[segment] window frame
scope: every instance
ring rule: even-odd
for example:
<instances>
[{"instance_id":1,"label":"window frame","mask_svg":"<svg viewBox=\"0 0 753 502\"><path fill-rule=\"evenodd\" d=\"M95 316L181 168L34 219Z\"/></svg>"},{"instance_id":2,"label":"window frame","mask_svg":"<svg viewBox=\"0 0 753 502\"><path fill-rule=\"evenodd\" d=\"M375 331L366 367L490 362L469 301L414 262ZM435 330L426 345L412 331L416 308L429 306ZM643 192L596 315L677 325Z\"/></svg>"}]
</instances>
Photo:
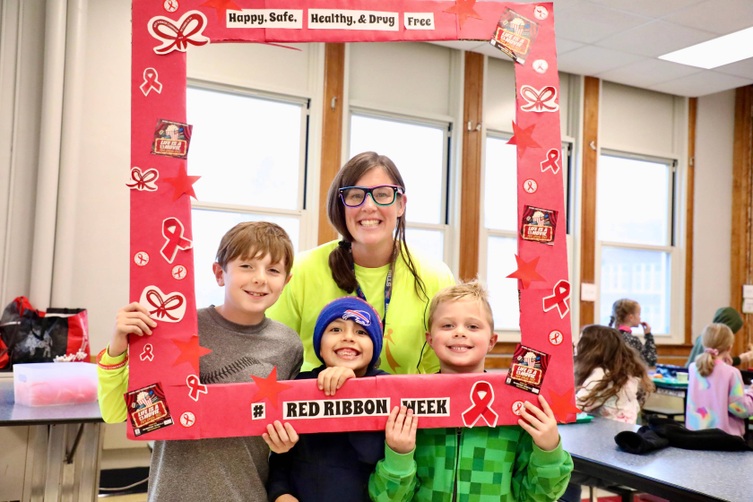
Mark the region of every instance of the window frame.
<instances>
[{"instance_id":1,"label":"window frame","mask_svg":"<svg viewBox=\"0 0 753 502\"><path fill-rule=\"evenodd\" d=\"M601 323L600 313L602 305L601 281L602 275L601 261L603 248L653 251L666 253L670 262L669 271L669 290L668 333L657 332L652 326L652 333L660 343L683 343L685 331L681 329L682 324L681 313L685 303L685 275L684 252L681 236L682 223L681 216L682 197L680 164L677 158L641 154L613 149L602 148L598 155L599 160L602 156L618 157L624 159L662 164L668 167L668 179L667 195L669 199L667 206L667 216L668 220L666 240L667 244L663 245L600 240L598 234L598 210L596 214L594 234L595 242L594 256L595 260L594 278L598 293L594 305L594 323ZM597 193L597 207L599 194ZM646 319L650 324L652 320Z\"/></svg>"},{"instance_id":2,"label":"window frame","mask_svg":"<svg viewBox=\"0 0 753 502\"><path fill-rule=\"evenodd\" d=\"M446 263L452 263L451 257L454 246L451 222L453 217L452 206L452 197L453 191L452 174L453 170L452 161L453 121L375 110L367 107L350 105L348 109L347 124L343 134L344 138L343 147L345 151L345 158L351 158L352 116L357 116L412 125L431 127L444 132L442 158L441 189L442 197L440 205L440 223L426 223L412 221L410 217L406 218L406 230L421 230L438 231L442 237L443 245L442 260ZM406 194L410 197L410 191Z\"/></svg>"},{"instance_id":3,"label":"window frame","mask_svg":"<svg viewBox=\"0 0 753 502\"><path fill-rule=\"evenodd\" d=\"M520 229L518 224L514 230L507 230L491 229L486 226L484 213L486 192L484 188L486 184L487 150L487 141L490 137L508 141L514 136L511 132L489 129L485 129L485 135L482 144L482 151L481 196L480 209L482 213L479 220L479 254L478 275L487 286L490 280L488 276L489 260L488 250L490 237L508 238L517 240ZM568 273L571 283L575 283L574 278L574 271L572 235L575 219L574 209L575 205L575 173L573 167L575 146L574 141L567 139L561 139L561 146L562 159L561 164L565 205L566 219L562 228L566 229L566 244L568 251ZM495 326L494 330L498 335L498 342L506 342L517 343L521 341L521 329L500 329ZM571 302L571 310L576 311L580 309L576 302ZM519 216L516 212L516 223L518 222ZM517 180L517 165L515 179ZM504 277L505 280L514 280ZM511 268L510 273L515 271ZM516 211L518 206L516 201Z\"/></svg>"},{"instance_id":4,"label":"window frame","mask_svg":"<svg viewBox=\"0 0 753 502\"><path fill-rule=\"evenodd\" d=\"M310 220L317 216L307 209L308 201L307 185L310 177L309 169L313 164L309 158L309 144L312 131L310 125L311 99L303 96L294 96L234 85L189 78L187 80L186 93L191 88L231 94L238 96L299 106L301 114L299 135L300 143L296 205L296 209L274 208L244 204L201 201L201 193L197 193L197 198L191 198L191 207L192 221L195 210L207 212L217 211L252 216L249 220L262 220L272 217L292 218L298 220L298 239L292 243L296 252L306 249L316 231ZM203 283L209 283L204 273L205 268L199 267L194 262L195 276L194 281L197 295L200 289L197 278L201 277ZM191 173L191 163L187 162L188 170ZM219 245L218 240L213 245Z\"/></svg>"}]
</instances>

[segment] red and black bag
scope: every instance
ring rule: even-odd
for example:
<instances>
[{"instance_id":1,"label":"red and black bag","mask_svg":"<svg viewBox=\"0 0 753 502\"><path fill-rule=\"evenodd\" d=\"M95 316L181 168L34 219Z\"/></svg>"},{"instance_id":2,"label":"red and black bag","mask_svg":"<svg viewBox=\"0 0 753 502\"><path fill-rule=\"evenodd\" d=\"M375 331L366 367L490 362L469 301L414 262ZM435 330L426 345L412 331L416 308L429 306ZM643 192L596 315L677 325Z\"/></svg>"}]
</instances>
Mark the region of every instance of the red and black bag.
<instances>
[{"instance_id":1,"label":"red and black bag","mask_svg":"<svg viewBox=\"0 0 753 502\"><path fill-rule=\"evenodd\" d=\"M90 350L88 324L88 317L86 309L50 308L45 311L35 310L26 297L16 297L4 310L0 319L0 352L5 344L8 358L3 365L3 355L0 354L0 368L18 363L49 362L61 357L71 360L90 361Z\"/></svg>"}]
</instances>

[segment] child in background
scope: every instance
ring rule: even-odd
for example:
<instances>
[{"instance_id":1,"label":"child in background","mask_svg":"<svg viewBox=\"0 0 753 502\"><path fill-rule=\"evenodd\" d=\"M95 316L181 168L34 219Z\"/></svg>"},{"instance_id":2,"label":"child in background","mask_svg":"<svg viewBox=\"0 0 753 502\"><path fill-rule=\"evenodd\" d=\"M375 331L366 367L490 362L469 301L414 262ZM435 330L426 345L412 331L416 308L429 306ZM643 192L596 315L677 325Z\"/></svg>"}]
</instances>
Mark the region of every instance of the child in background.
<instances>
[{"instance_id":1,"label":"child in background","mask_svg":"<svg viewBox=\"0 0 753 502\"><path fill-rule=\"evenodd\" d=\"M711 322L724 324L728 326L735 335L740 331L744 323L739 313L733 307L722 307L717 309ZM741 366L748 369L753 363L753 350L749 350L737 356L732 356L730 361L726 361L733 366ZM687 367L702 353L704 349L701 335L699 335L696 340L687 361L685 365Z\"/></svg>"},{"instance_id":2,"label":"child in background","mask_svg":"<svg viewBox=\"0 0 753 502\"><path fill-rule=\"evenodd\" d=\"M734 340L734 335L727 325L719 323L712 323L705 328L702 334L704 350L689 367L689 381L687 393L686 418L686 428L692 430L719 428L730 434L743 436L745 431L745 419L753 415L753 390L744 387L740 371L726 363Z\"/></svg>"},{"instance_id":3,"label":"child in background","mask_svg":"<svg viewBox=\"0 0 753 502\"><path fill-rule=\"evenodd\" d=\"M213 351L200 358L200 381L205 384L251 382L251 376L267 377L276 366L279 379L292 379L297 375L303 360L303 346L295 331L265 316L265 312L279 297L290 276L293 259L293 246L286 232L276 224L264 222L245 222L235 226L224 235L220 243L213 269L218 285L225 288L224 304L197 310L200 344ZM216 500L231 501L265 501L269 451L287 451L298 439L290 425L269 424L263 437L241 437L189 440L155 441L151 461L148 501ZM101 413L106 423L125 421L127 411L124 397L128 383L128 336L151 336L157 327L146 308L135 302L119 310L116 319L116 328L108 347L98 355L98 394Z\"/></svg>"},{"instance_id":4,"label":"child in background","mask_svg":"<svg viewBox=\"0 0 753 502\"><path fill-rule=\"evenodd\" d=\"M304 434L288 453L270 455L269 502L331 502L357 502L368 501L368 479L376 464L384 455L384 431L371 432L343 432ZM347 296L332 301L324 307L317 319L313 335L313 344L316 355L324 364L313 370L300 373L296 379L317 379L319 388L327 395L334 395L348 378L382 375L388 374L377 367L382 347L382 330L379 316L371 305L355 296Z\"/></svg>"},{"instance_id":5,"label":"child in background","mask_svg":"<svg viewBox=\"0 0 753 502\"><path fill-rule=\"evenodd\" d=\"M554 500L565 491L573 466L572 459L562 448L554 415L544 397L538 396L542 409L527 401L516 426L423 429L417 430L417 419L406 407L394 408L387 420L385 458L379 462L369 482L369 493L374 501L411 501L470 500L481 502ZM483 373L485 358L497 340L487 294L477 281L448 287L437 293L430 305L427 341L439 358L441 374Z\"/></svg>"},{"instance_id":6,"label":"child in background","mask_svg":"<svg viewBox=\"0 0 753 502\"><path fill-rule=\"evenodd\" d=\"M642 405L638 395L654 390L654 385L649 376L645 365L638 354L624 342L619 332L613 328L597 325L589 325L584 328L579 339L574 360L576 395L576 405L585 412L594 412L605 418L632 424L636 424Z\"/></svg>"},{"instance_id":7,"label":"child in background","mask_svg":"<svg viewBox=\"0 0 753 502\"><path fill-rule=\"evenodd\" d=\"M657 358L657 352L654 338L651 332L651 327L645 322L641 322L641 309L640 304L636 301L628 299L619 299L613 303L609 326L617 328L627 344L636 349L648 366L652 367L656 366ZM642 326L644 333L644 342L642 343L638 337L632 334L632 328Z\"/></svg>"}]
</instances>

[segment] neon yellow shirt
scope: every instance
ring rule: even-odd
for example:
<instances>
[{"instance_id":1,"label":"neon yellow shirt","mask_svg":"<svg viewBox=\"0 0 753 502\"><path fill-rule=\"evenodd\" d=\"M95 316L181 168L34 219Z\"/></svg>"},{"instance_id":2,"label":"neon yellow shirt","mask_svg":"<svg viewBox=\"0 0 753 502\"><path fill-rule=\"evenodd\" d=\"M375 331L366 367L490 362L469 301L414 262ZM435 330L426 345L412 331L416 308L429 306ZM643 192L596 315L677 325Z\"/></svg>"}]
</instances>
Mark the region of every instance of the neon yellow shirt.
<instances>
[{"instance_id":1,"label":"neon yellow shirt","mask_svg":"<svg viewBox=\"0 0 753 502\"><path fill-rule=\"evenodd\" d=\"M393 374L436 373L439 369L438 359L425 340L428 318L428 308L431 298L441 289L455 283L454 277L446 264L412 253L414 264L425 285L429 299L420 298L416 293L413 276L402 259L398 258L393 276L392 294L387 313L380 369ZM280 298L267 312L268 316L287 325L299 333L304 347L304 363L301 371L310 370L322 364L313 350L313 333L317 317L324 306L331 301L348 294L334 283L328 263L329 254L337 245L337 241L331 241L313 249L300 253L296 256L291 279L284 289ZM367 299L382 317L384 316L384 287L389 265L377 268L367 268L356 265L356 277Z\"/></svg>"}]
</instances>

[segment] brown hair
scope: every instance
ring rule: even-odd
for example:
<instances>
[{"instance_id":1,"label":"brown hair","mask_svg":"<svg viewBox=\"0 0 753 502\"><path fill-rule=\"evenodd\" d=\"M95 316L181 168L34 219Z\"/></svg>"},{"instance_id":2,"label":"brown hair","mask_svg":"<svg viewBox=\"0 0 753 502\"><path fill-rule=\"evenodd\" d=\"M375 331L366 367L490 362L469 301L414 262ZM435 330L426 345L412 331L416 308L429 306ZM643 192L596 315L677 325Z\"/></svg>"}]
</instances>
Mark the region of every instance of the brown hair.
<instances>
[{"instance_id":1,"label":"brown hair","mask_svg":"<svg viewBox=\"0 0 753 502\"><path fill-rule=\"evenodd\" d=\"M726 325L721 323L711 323L705 327L702 333L702 343L705 350L697 356L695 361L698 372L701 376L708 377L713 371L715 362L714 361L716 356L712 353L706 351L706 349L717 352L717 354L730 350L734 342L734 334L730 328Z\"/></svg>"},{"instance_id":2,"label":"brown hair","mask_svg":"<svg viewBox=\"0 0 753 502\"><path fill-rule=\"evenodd\" d=\"M618 330L610 327L599 325L589 325L584 327L577 345L577 353L574 360L576 388L581 387L585 381L595 368L600 367L604 369L605 377L592 388L585 400L585 408L597 406L618 393L625 385L631 377L638 377L640 381L640 387L647 392L653 391L655 387L648 375L647 369L638 352L626 344Z\"/></svg>"},{"instance_id":3,"label":"brown hair","mask_svg":"<svg viewBox=\"0 0 753 502\"><path fill-rule=\"evenodd\" d=\"M328 191L327 210L329 221L343 238L339 245L330 253L329 264L333 279L338 286L348 293L352 293L358 285L355 275L351 244L353 238L347 228L344 205L341 203L339 189L346 186L354 186L362 176L373 169L380 168L389 176L393 184L405 189L405 184L399 171L391 159L386 156L369 151L358 154L351 158L339 171L333 180ZM403 259L414 278L416 293L428 300L428 296L423 282L419 276L405 240L405 212L397 220L392 257L393 264L399 253ZM398 192L397 197L403 197Z\"/></svg>"},{"instance_id":4,"label":"brown hair","mask_svg":"<svg viewBox=\"0 0 753 502\"><path fill-rule=\"evenodd\" d=\"M634 313L639 307L639 303L634 300L624 298L614 301L612 308L612 314L610 318L609 326L617 327L623 323L623 322L629 315Z\"/></svg>"},{"instance_id":5,"label":"brown hair","mask_svg":"<svg viewBox=\"0 0 753 502\"><path fill-rule=\"evenodd\" d=\"M275 223L262 221L258 222L243 222L236 225L224 234L220 242L215 260L225 271L228 263L237 258L250 259L269 255L272 262L283 262L288 277L293 266L294 252L292 243L286 231Z\"/></svg>"},{"instance_id":6,"label":"brown hair","mask_svg":"<svg viewBox=\"0 0 753 502\"><path fill-rule=\"evenodd\" d=\"M433 298L430 305L428 323L430 329L436 312L436 311L441 304L448 302L463 300L473 300L478 301L486 312L487 319L493 332L494 324L492 309L488 300L488 293L477 279L469 282L463 282L443 288Z\"/></svg>"}]
</instances>

